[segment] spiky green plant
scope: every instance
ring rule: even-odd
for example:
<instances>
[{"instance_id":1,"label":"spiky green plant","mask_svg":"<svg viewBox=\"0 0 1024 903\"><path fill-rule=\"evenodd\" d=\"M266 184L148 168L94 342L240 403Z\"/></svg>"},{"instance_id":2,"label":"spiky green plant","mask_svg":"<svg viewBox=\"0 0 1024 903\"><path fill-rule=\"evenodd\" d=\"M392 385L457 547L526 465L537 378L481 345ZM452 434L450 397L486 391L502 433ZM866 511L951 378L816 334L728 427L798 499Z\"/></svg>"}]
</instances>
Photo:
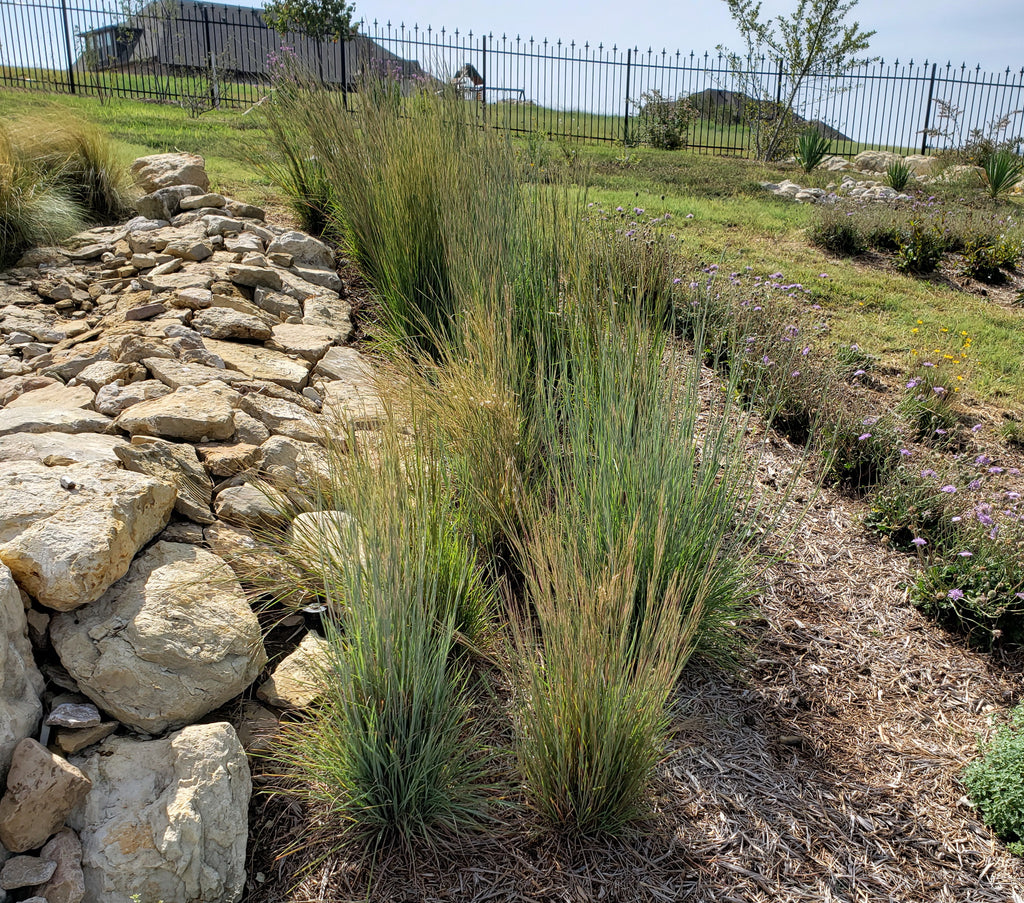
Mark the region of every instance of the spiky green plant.
<instances>
[{"instance_id":1,"label":"spiky green plant","mask_svg":"<svg viewBox=\"0 0 1024 903\"><path fill-rule=\"evenodd\" d=\"M1024 160L1018 155L1009 150L1004 149L991 154L985 162L982 168L982 179L990 196L994 199L1010 190L1024 175Z\"/></svg>"},{"instance_id":2,"label":"spiky green plant","mask_svg":"<svg viewBox=\"0 0 1024 903\"><path fill-rule=\"evenodd\" d=\"M798 163L805 172L809 173L819 165L829 153L831 148L831 142L815 128L811 127L801 132L797 138L797 143L795 155Z\"/></svg>"},{"instance_id":3,"label":"spiky green plant","mask_svg":"<svg viewBox=\"0 0 1024 903\"><path fill-rule=\"evenodd\" d=\"M909 182L911 175L911 170L904 160L896 159L889 164L886 174L887 181L890 187L897 191L903 191Z\"/></svg>"}]
</instances>

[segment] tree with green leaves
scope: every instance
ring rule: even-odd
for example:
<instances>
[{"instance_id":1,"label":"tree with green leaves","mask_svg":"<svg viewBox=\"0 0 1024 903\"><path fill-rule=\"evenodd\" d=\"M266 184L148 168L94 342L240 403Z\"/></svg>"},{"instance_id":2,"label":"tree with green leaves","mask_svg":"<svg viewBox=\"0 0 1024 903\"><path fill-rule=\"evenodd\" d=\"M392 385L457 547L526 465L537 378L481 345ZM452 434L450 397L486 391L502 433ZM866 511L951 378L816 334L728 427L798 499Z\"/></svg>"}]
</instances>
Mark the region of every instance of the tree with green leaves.
<instances>
[{"instance_id":1,"label":"tree with green leaves","mask_svg":"<svg viewBox=\"0 0 1024 903\"><path fill-rule=\"evenodd\" d=\"M353 25L354 4L341 0L268 0L263 9L263 17L268 27L280 34L288 32L298 32L313 40L320 41L327 39L335 41L346 40L356 33L357 27Z\"/></svg>"},{"instance_id":2,"label":"tree with green leaves","mask_svg":"<svg viewBox=\"0 0 1024 903\"><path fill-rule=\"evenodd\" d=\"M845 19L859 0L799 0L791 14L762 19L761 3L754 0L724 0L746 46L743 56L721 46L717 49L728 54L729 63L754 108L750 123L758 160L776 160L787 147L794 124L792 104L808 77L819 73L834 77L848 71L861 61L856 56L867 49L874 31L862 31L858 22L847 23ZM759 75L754 75L754 62L762 57L778 66L779 78L776 97L770 97L771 86Z\"/></svg>"}]
</instances>

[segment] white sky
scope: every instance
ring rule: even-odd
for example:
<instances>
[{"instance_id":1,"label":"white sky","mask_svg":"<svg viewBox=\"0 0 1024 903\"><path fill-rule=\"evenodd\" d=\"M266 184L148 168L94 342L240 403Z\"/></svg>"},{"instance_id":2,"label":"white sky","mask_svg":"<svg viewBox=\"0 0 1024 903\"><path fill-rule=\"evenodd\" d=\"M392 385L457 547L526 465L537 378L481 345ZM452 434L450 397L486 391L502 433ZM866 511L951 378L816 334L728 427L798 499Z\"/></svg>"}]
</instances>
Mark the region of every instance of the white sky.
<instances>
[{"instance_id":1,"label":"white sky","mask_svg":"<svg viewBox=\"0 0 1024 903\"><path fill-rule=\"evenodd\" d=\"M599 42L659 50L712 51L719 44L741 50L739 37L723 0L677 0L671 3L654 0L590 0L586 2L555 2L540 0L494 3L465 0L356 0L356 15L370 21L441 26L513 36ZM1017 72L1024 64L1024 0L862 0L849 14L866 30L876 30L869 53L887 60L949 62L995 71L1010 67ZM795 1L763 0L762 14L774 16L793 8ZM258 0L238 0L246 5L259 5Z\"/></svg>"}]
</instances>

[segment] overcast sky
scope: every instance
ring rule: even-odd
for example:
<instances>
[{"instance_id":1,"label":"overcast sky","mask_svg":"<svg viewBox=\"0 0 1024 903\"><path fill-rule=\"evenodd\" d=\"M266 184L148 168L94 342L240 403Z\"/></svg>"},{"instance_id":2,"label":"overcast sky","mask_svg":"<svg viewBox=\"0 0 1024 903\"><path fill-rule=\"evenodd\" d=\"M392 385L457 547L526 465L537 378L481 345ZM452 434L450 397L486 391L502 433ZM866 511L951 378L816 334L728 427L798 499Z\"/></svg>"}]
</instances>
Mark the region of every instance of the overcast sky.
<instances>
[{"instance_id":1,"label":"overcast sky","mask_svg":"<svg viewBox=\"0 0 1024 903\"><path fill-rule=\"evenodd\" d=\"M542 0L491 3L463 0L356 0L357 16L373 21L440 26L515 36L571 40L646 48L704 52L721 44L739 50L742 46L724 0L678 0L672 3L644 0L590 0L586 2L554 2ZM887 62L907 60L980 64L984 70L1019 69L1024 65L1024 0L862 0L849 15L866 30L876 30L869 53L883 57ZM795 1L763 0L762 14L774 16L793 8ZM255 0L244 5L261 5Z\"/></svg>"}]
</instances>

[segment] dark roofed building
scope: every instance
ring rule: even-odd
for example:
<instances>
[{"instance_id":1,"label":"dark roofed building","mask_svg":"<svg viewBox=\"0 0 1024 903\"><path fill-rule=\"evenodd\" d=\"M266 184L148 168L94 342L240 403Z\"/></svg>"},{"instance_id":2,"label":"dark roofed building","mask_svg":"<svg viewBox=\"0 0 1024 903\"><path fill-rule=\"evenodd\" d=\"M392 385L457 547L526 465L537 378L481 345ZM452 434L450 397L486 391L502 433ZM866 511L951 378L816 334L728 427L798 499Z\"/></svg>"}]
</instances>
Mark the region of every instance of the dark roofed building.
<instances>
[{"instance_id":1,"label":"dark roofed building","mask_svg":"<svg viewBox=\"0 0 1024 903\"><path fill-rule=\"evenodd\" d=\"M261 80L270 77L275 61L287 55L327 83L353 85L368 72L383 72L406 79L428 79L418 62L402 59L368 38L358 34L343 43L329 40L316 41L297 35L280 35L267 27L259 9L187 0L156 0L122 22L84 33L85 51L76 64L81 69L95 71L126 69L137 71L207 71L212 68L242 80Z\"/></svg>"}]
</instances>

